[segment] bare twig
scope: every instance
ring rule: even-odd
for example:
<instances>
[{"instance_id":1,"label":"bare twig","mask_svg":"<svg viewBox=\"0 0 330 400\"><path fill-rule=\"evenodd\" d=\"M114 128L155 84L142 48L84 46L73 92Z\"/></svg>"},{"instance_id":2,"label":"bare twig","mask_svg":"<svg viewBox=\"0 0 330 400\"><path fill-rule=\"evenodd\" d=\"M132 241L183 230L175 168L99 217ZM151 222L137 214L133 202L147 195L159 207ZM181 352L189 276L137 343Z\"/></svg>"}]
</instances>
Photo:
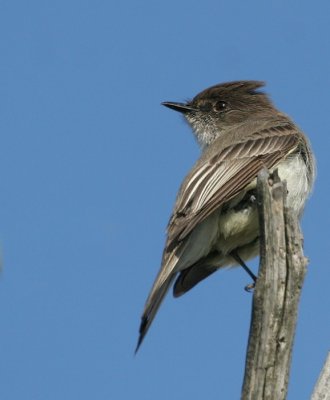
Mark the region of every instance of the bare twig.
<instances>
[{"instance_id":1,"label":"bare twig","mask_svg":"<svg viewBox=\"0 0 330 400\"><path fill-rule=\"evenodd\" d=\"M315 387L312 395L311 400L330 400L330 353L329 351L327 358L320 375Z\"/></svg>"}]
</instances>

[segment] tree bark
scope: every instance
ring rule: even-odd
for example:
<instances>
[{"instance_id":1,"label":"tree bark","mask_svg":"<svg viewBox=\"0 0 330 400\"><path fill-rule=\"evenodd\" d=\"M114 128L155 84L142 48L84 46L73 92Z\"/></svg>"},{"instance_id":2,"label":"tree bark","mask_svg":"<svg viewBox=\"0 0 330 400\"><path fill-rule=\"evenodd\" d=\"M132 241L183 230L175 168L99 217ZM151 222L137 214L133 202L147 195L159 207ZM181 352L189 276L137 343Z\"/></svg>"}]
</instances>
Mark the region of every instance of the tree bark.
<instances>
[{"instance_id":1,"label":"tree bark","mask_svg":"<svg viewBox=\"0 0 330 400\"><path fill-rule=\"evenodd\" d=\"M330 353L329 351L327 358L320 375L315 387L312 395L311 400L330 400Z\"/></svg>"},{"instance_id":2,"label":"tree bark","mask_svg":"<svg viewBox=\"0 0 330 400\"><path fill-rule=\"evenodd\" d=\"M264 169L258 176L257 193L259 212L260 238L260 264L258 278L255 286L252 309L252 315L246 360L246 366L242 392L242 400L281 400L286 398L294 337L297 317L298 304L306 270L307 261L303 254L302 245L302 237L297 217L286 206L286 184L281 182L276 171L271 175Z\"/></svg>"}]
</instances>

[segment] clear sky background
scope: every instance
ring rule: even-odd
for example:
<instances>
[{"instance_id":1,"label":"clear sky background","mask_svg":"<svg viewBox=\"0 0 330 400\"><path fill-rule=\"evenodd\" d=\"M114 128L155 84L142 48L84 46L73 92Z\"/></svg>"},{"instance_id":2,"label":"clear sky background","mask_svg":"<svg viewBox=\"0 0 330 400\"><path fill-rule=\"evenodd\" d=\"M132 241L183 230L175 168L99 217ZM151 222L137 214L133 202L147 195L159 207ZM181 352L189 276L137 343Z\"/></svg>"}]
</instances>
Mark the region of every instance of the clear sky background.
<instances>
[{"instance_id":1,"label":"clear sky background","mask_svg":"<svg viewBox=\"0 0 330 400\"><path fill-rule=\"evenodd\" d=\"M210 85L230 80L245 79L264 80L275 104L291 116L309 136L318 161L318 178L304 217L305 252L310 262L301 300L288 399L308 399L330 346L329 242L330 54L330 1L227 1L217 0L117 1L95 0L24 1L4 0L0 2L0 128L1 136L0 179L0 238L3 255L3 271L0 281L0 398L4 400L141 399L239 399L249 328L252 296L242 289L250 280L240 269L219 272L179 299L167 297L137 357L133 357L141 311L159 265L165 238L165 228L181 181L198 156L199 151L188 127L178 114L159 105L164 100L184 101Z\"/></svg>"}]
</instances>

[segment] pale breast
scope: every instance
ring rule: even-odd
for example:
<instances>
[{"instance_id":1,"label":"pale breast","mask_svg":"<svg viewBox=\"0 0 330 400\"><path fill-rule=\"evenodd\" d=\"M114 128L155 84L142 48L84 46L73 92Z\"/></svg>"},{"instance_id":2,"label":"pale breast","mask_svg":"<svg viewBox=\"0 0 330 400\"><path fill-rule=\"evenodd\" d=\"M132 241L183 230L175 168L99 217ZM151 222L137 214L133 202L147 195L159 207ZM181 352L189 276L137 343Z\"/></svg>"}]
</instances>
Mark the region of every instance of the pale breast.
<instances>
[{"instance_id":1,"label":"pale breast","mask_svg":"<svg viewBox=\"0 0 330 400\"><path fill-rule=\"evenodd\" d=\"M287 203L288 207L292 208L295 213L299 216L301 215L307 198L311 189L308 177L308 170L306 165L303 159L299 154L296 154L283 161L277 166L280 178L286 181L287 185L288 194L287 195Z\"/></svg>"}]
</instances>

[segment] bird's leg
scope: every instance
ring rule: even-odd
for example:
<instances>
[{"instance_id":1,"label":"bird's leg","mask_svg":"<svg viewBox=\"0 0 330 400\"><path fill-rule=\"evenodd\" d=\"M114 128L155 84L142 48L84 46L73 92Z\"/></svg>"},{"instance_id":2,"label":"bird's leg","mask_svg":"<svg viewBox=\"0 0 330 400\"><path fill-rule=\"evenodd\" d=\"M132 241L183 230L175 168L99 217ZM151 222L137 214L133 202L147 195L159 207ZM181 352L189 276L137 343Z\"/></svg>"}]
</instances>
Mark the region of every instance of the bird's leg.
<instances>
[{"instance_id":1,"label":"bird's leg","mask_svg":"<svg viewBox=\"0 0 330 400\"><path fill-rule=\"evenodd\" d=\"M254 281L253 283L246 286L245 289L246 291L250 291L255 288L255 283L257 279L256 275L254 274L244 262L241 258L236 250L233 250L230 254L233 258L248 274L253 280Z\"/></svg>"}]
</instances>

